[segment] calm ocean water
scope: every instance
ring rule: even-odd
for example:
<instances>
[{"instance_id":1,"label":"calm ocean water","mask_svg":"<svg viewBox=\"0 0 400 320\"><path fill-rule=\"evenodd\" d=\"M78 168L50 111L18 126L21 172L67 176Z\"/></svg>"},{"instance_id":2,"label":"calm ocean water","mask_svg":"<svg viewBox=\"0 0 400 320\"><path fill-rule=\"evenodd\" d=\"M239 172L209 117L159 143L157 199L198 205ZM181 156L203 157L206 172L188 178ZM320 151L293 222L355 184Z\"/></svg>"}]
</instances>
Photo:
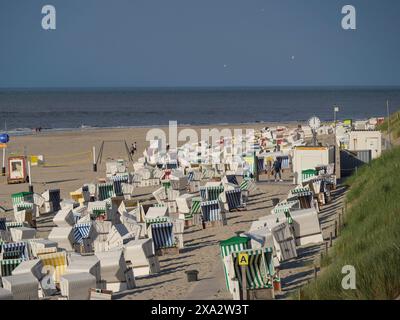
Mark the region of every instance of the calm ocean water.
<instances>
[{"instance_id":1,"label":"calm ocean water","mask_svg":"<svg viewBox=\"0 0 400 320\"><path fill-rule=\"evenodd\" d=\"M338 118L364 119L373 116L386 116L386 100L389 99L392 112L400 108L400 89L276 89L244 88L242 89L172 89L98 90L79 91L75 90L57 91L0 91L0 131L4 129L4 122L11 134L31 132L32 128L39 127L50 130L79 128L83 125L91 127L117 127L167 125L169 120L177 120L179 124L208 124L295 121L306 120L315 114L323 120L333 120L333 105L337 103L340 107Z\"/></svg>"}]
</instances>

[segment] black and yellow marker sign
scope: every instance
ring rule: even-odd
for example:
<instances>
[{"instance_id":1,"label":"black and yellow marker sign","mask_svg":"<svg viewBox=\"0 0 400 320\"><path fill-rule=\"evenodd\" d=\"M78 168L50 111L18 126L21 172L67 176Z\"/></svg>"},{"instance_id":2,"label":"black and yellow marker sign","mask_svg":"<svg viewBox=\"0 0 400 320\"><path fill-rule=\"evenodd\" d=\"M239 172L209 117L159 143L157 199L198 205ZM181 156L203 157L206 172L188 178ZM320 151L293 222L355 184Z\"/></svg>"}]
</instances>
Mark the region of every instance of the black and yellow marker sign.
<instances>
[{"instance_id":1,"label":"black and yellow marker sign","mask_svg":"<svg viewBox=\"0 0 400 320\"><path fill-rule=\"evenodd\" d=\"M239 253L238 260L240 266L248 266L249 262L249 257L247 253Z\"/></svg>"}]
</instances>

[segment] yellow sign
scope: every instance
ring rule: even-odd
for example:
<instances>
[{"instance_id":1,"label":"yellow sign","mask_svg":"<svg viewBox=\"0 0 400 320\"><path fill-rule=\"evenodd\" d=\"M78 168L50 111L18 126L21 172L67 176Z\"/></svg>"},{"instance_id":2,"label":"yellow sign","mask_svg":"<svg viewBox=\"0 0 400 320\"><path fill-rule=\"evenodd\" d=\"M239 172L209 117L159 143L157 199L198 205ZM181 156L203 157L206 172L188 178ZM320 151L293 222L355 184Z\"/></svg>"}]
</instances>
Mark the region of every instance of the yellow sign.
<instances>
[{"instance_id":1,"label":"yellow sign","mask_svg":"<svg viewBox=\"0 0 400 320\"><path fill-rule=\"evenodd\" d=\"M249 260L248 254L246 253L239 253L238 259L240 267L241 266L248 266Z\"/></svg>"},{"instance_id":2,"label":"yellow sign","mask_svg":"<svg viewBox=\"0 0 400 320\"><path fill-rule=\"evenodd\" d=\"M7 148L7 144L4 143L0 143L0 149L2 149Z\"/></svg>"}]
</instances>

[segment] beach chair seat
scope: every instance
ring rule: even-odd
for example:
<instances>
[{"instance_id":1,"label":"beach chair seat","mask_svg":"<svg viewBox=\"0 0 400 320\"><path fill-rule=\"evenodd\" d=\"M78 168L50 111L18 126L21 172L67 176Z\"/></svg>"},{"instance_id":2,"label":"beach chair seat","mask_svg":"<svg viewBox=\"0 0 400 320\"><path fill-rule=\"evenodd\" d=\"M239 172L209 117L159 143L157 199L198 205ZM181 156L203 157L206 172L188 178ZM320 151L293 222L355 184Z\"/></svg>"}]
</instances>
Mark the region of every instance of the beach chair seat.
<instances>
[{"instance_id":1,"label":"beach chair seat","mask_svg":"<svg viewBox=\"0 0 400 320\"><path fill-rule=\"evenodd\" d=\"M4 217L0 217L0 230L4 230L3 231L7 230L6 227L6 218Z\"/></svg>"},{"instance_id":2,"label":"beach chair seat","mask_svg":"<svg viewBox=\"0 0 400 320\"><path fill-rule=\"evenodd\" d=\"M181 195L175 199L178 209L179 213L187 214L190 213L192 203L192 199L195 198L195 195L191 194L183 194Z\"/></svg>"},{"instance_id":3,"label":"beach chair seat","mask_svg":"<svg viewBox=\"0 0 400 320\"><path fill-rule=\"evenodd\" d=\"M82 273L64 274L61 278L60 283L61 295L66 297L70 300L89 300L89 290L92 288L96 288L96 278L91 274L87 272L80 272Z\"/></svg>"},{"instance_id":4,"label":"beach chair seat","mask_svg":"<svg viewBox=\"0 0 400 320\"><path fill-rule=\"evenodd\" d=\"M14 212L14 218L16 222L29 225L29 226L33 226L35 225L35 221L33 213L33 211L29 209L30 210L22 210Z\"/></svg>"},{"instance_id":5,"label":"beach chair seat","mask_svg":"<svg viewBox=\"0 0 400 320\"><path fill-rule=\"evenodd\" d=\"M13 296L14 300L38 300L39 298L38 294L39 290L39 282L32 274L28 273L27 274L23 274L12 276L14 275L2 277L3 287L11 292Z\"/></svg>"},{"instance_id":6,"label":"beach chair seat","mask_svg":"<svg viewBox=\"0 0 400 320\"><path fill-rule=\"evenodd\" d=\"M127 175L117 175L110 177L110 179L113 184L113 189L115 193L116 196L121 196L124 194L123 191L122 184L128 184L129 182L129 174L125 174Z\"/></svg>"},{"instance_id":7,"label":"beach chair seat","mask_svg":"<svg viewBox=\"0 0 400 320\"><path fill-rule=\"evenodd\" d=\"M108 246L108 250L110 250L116 248L122 248L122 246L131 240L135 238L136 234L134 233L129 232L129 231L124 224L116 224L118 225L113 225L108 236L106 241Z\"/></svg>"},{"instance_id":8,"label":"beach chair seat","mask_svg":"<svg viewBox=\"0 0 400 320\"><path fill-rule=\"evenodd\" d=\"M60 201L61 203L60 189L52 189L50 190L46 190L43 194L42 192L42 196L45 200L45 203L51 203L51 206L53 211L59 211L61 208Z\"/></svg>"},{"instance_id":9,"label":"beach chair seat","mask_svg":"<svg viewBox=\"0 0 400 320\"><path fill-rule=\"evenodd\" d=\"M101 275L102 280L108 283L114 283L127 282L126 274L129 270L126 264L125 259L123 255L123 249L114 250L103 252L94 253L100 261Z\"/></svg>"},{"instance_id":10,"label":"beach chair seat","mask_svg":"<svg viewBox=\"0 0 400 320\"><path fill-rule=\"evenodd\" d=\"M167 199L166 189L164 187L160 187L152 193L152 194L158 203L160 204Z\"/></svg>"}]
</instances>

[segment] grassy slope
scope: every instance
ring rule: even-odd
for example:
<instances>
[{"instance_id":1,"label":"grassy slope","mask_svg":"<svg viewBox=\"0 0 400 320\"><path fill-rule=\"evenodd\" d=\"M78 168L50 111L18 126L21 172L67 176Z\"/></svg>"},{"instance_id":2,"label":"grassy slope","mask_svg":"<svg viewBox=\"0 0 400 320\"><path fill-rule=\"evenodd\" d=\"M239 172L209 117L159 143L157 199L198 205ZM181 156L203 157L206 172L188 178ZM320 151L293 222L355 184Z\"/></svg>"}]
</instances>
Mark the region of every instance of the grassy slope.
<instances>
[{"instance_id":1,"label":"grassy slope","mask_svg":"<svg viewBox=\"0 0 400 320\"><path fill-rule=\"evenodd\" d=\"M383 154L380 158L363 167L357 176L353 176L346 182L351 186L347 196L348 209L345 220L345 227L330 254L323 262L324 267L319 278L304 289L304 299L392 299L398 297L400 290L400 146ZM344 290L341 286L341 282L344 275L340 271L344 265L354 265L356 270L356 290Z\"/></svg>"},{"instance_id":2,"label":"grassy slope","mask_svg":"<svg viewBox=\"0 0 400 320\"><path fill-rule=\"evenodd\" d=\"M390 128L392 139L394 139L395 140L400 138L400 111L397 112L391 115L390 120ZM379 127L380 130L385 132L387 134L388 124L387 118L384 123L381 125Z\"/></svg>"}]
</instances>

